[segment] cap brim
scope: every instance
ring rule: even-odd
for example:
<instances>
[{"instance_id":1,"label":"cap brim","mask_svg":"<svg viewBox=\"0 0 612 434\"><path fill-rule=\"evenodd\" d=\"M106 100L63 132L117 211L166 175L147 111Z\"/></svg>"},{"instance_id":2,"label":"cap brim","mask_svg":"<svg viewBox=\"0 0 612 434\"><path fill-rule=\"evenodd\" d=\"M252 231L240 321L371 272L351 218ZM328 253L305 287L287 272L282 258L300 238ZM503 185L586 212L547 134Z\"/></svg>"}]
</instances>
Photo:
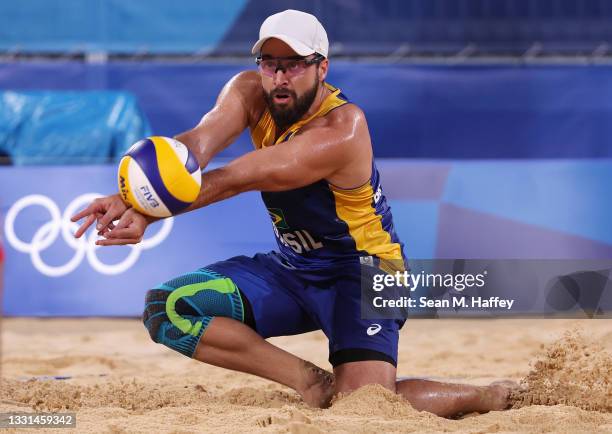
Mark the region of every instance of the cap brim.
<instances>
[{"instance_id":1,"label":"cap brim","mask_svg":"<svg viewBox=\"0 0 612 434\"><path fill-rule=\"evenodd\" d=\"M289 37L285 35L271 35L260 39L256 42L252 49L252 54L257 54L260 52L263 45L268 39L275 38L280 40L284 42L292 48L298 55L302 56L306 56L315 53L313 49L293 38Z\"/></svg>"}]
</instances>

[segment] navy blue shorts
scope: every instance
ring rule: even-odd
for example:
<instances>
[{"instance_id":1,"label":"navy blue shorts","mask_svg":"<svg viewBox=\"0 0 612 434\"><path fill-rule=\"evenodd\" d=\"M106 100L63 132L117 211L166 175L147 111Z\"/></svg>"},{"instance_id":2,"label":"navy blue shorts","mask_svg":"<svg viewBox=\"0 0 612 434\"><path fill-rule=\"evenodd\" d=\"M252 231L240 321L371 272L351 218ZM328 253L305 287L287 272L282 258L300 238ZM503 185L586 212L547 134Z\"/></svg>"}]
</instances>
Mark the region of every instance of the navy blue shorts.
<instances>
[{"instance_id":1,"label":"navy blue shorts","mask_svg":"<svg viewBox=\"0 0 612 434\"><path fill-rule=\"evenodd\" d=\"M344 363L367 360L382 360L397 366L398 335L404 321L391 319L369 320L361 319L361 284L358 264L354 267L344 267L329 275L313 274L296 270L276 252L258 254L253 257L239 256L204 267L232 279L242 294L246 312L245 321L263 338L298 334L321 329L329 339L329 361L334 367Z\"/></svg>"}]
</instances>

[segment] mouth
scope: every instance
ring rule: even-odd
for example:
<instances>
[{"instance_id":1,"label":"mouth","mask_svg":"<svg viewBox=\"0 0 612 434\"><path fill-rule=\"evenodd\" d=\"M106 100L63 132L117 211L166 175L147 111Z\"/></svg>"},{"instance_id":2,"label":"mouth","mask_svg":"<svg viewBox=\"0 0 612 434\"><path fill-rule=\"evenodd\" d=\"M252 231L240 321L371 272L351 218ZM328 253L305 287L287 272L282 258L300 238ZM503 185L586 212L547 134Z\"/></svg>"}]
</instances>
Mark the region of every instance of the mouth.
<instances>
[{"instance_id":1,"label":"mouth","mask_svg":"<svg viewBox=\"0 0 612 434\"><path fill-rule=\"evenodd\" d=\"M274 102L278 104L286 104L289 102L291 97L288 95L276 95L274 98Z\"/></svg>"},{"instance_id":2,"label":"mouth","mask_svg":"<svg viewBox=\"0 0 612 434\"><path fill-rule=\"evenodd\" d=\"M278 104L286 104L291 100L292 96L289 92L285 92L281 91L280 92L276 92L273 97L273 101Z\"/></svg>"}]
</instances>

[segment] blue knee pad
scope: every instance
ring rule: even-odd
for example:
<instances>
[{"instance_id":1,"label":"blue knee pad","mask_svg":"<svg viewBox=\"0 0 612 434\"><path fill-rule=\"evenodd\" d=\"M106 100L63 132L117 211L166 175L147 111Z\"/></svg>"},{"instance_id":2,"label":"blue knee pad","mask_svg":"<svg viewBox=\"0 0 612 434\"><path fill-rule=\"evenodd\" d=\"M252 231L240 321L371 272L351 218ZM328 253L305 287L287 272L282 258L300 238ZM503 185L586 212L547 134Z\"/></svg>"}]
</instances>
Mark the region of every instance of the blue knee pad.
<instances>
[{"instance_id":1,"label":"blue knee pad","mask_svg":"<svg viewBox=\"0 0 612 434\"><path fill-rule=\"evenodd\" d=\"M232 280L218 273L203 268L169 281L147 292L145 299L145 309L143 315L143 321L153 341L167 346L189 357L193 357L198 342L212 319L216 316L232 318L244 323L244 306L239 290Z\"/></svg>"}]
</instances>

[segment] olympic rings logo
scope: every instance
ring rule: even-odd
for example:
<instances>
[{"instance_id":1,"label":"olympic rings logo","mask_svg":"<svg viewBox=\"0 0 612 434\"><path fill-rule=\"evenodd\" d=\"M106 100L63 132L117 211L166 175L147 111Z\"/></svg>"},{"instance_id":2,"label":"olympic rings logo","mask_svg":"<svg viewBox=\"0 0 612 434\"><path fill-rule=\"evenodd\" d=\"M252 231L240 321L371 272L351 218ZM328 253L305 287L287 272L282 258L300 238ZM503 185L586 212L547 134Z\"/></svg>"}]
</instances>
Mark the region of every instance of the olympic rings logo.
<instances>
[{"instance_id":1,"label":"olympic rings logo","mask_svg":"<svg viewBox=\"0 0 612 434\"><path fill-rule=\"evenodd\" d=\"M129 245L131 251L123 261L115 264L105 264L96 256L96 251L99 247L95 243L98 237L97 233L94 229L88 234L78 239L74 238L73 233L79 225L70 221L71 216L94 200L102 195L94 193L88 193L77 197L68 205L62 215L57 204L47 196L35 194L23 197L13 204L6 215L5 224L5 232L6 238L10 245L20 252L29 254L33 265L42 274L52 277L58 277L66 275L75 270L86 256L91 267L100 273L108 275L113 275L125 272L135 264L143 250L150 249L164 241L171 231L173 224L173 218L164 219L161 229L152 238L144 239L139 244ZM36 230L31 241L28 243L18 238L15 232L15 221L20 212L29 206L41 206L49 212L51 219ZM57 240L60 235L68 246L75 250L74 256L64 265L54 266L46 264L41 257L41 252L49 247Z\"/></svg>"}]
</instances>

